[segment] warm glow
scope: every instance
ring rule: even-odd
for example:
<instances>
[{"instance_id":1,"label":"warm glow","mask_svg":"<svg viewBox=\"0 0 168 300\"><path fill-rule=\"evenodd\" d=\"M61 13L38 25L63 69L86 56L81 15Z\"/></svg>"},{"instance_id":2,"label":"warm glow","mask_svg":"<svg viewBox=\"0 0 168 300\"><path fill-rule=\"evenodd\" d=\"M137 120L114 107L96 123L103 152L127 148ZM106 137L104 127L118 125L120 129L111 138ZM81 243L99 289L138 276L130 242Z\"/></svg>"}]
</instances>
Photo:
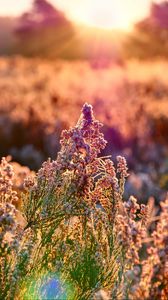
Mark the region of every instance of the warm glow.
<instances>
[{"instance_id":1,"label":"warm glow","mask_svg":"<svg viewBox=\"0 0 168 300\"><path fill-rule=\"evenodd\" d=\"M115 28L122 28L126 29L131 26L130 25L129 20L127 16L127 12L125 11L126 12L121 11L119 5L113 1L109 0L104 0L100 1L91 1L89 7L86 9L88 9L87 14L83 10L79 10L79 12L73 17L78 21L84 23L87 25L102 28L108 29ZM120 9L120 14L119 12Z\"/></svg>"},{"instance_id":2,"label":"warm glow","mask_svg":"<svg viewBox=\"0 0 168 300\"><path fill-rule=\"evenodd\" d=\"M85 25L108 29L121 29L128 30L132 28L135 22L136 22L145 16L148 12L151 2L150 0L67 0L52 0L53 3L57 5L72 19L76 22L85 24Z\"/></svg>"}]
</instances>

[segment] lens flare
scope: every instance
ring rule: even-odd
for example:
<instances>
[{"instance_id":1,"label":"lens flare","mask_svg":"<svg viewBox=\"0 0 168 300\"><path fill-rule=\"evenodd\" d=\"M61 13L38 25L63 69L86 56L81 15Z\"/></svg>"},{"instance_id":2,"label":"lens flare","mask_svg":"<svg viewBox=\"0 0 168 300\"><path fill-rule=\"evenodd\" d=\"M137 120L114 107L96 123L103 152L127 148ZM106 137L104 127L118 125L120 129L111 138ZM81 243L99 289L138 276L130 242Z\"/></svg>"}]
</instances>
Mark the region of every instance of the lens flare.
<instances>
[{"instance_id":1,"label":"lens flare","mask_svg":"<svg viewBox=\"0 0 168 300\"><path fill-rule=\"evenodd\" d=\"M63 300L72 299L74 298L74 294L73 290L74 290L70 284L63 280L58 275L49 273L48 274L44 274L35 279L35 277L30 279L25 288L25 292L23 296L21 297L25 300L35 299L42 300Z\"/></svg>"},{"instance_id":2,"label":"lens flare","mask_svg":"<svg viewBox=\"0 0 168 300\"><path fill-rule=\"evenodd\" d=\"M40 289L40 295L42 299L67 299L67 294L66 287L61 285L60 279L52 277L54 278L47 278L46 282L44 283Z\"/></svg>"}]
</instances>

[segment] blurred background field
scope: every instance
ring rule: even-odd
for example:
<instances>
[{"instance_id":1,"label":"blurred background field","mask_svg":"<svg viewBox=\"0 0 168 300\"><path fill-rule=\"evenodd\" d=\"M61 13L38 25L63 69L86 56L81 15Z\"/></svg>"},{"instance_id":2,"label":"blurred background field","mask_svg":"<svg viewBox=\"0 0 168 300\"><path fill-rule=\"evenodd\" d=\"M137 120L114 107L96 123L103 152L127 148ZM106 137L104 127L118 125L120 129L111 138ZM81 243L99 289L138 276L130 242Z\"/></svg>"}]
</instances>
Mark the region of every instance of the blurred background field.
<instances>
[{"instance_id":1,"label":"blurred background field","mask_svg":"<svg viewBox=\"0 0 168 300\"><path fill-rule=\"evenodd\" d=\"M2 12L0 20L0 157L11 155L13 160L36 171L47 157L55 158L60 146L59 143L61 131L75 124L79 115L83 102L92 103L96 117L104 124L103 131L108 144L102 156L112 154L112 159L118 154L126 156L130 172L127 182L125 195L126 199L130 194L137 196L143 203L152 195L157 202L165 197L168 186L168 39L168 1L149 2L144 11L140 9L144 1L126 1L122 11L122 6L115 6L116 1L104 1L104 8L100 19L97 18L95 1L90 1L91 17L87 18L87 9L75 19L72 15L75 1L68 1L71 7L63 0L64 5L60 6L60 1L50 2L43 0L32 1L30 8L26 2L22 12L16 12L12 14L12 1L8 0L10 10ZM84 1L81 0L81 13ZM110 16L102 15L108 11ZM141 17L137 12L141 11ZM130 16L131 7L133 11Z\"/></svg>"}]
</instances>

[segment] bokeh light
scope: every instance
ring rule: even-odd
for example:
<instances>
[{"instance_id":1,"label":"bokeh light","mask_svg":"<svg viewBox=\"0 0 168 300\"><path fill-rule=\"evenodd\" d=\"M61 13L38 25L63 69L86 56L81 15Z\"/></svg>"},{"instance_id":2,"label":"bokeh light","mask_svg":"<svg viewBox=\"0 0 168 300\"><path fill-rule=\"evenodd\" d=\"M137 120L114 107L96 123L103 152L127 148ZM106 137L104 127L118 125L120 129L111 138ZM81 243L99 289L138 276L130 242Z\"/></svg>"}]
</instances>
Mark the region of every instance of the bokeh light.
<instances>
[{"instance_id":1,"label":"bokeh light","mask_svg":"<svg viewBox=\"0 0 168 300\"><path fill-rule=\"evenodd\" d=\"M73 299L74 295L74 290L71 285L64 280L60 278L60 276L54 273L46 273L37 277L31 278L29 282L27 282L26 291L24 295L24 300L36 299L43 300L62 300Z\"/></svg>"}]
</instances>

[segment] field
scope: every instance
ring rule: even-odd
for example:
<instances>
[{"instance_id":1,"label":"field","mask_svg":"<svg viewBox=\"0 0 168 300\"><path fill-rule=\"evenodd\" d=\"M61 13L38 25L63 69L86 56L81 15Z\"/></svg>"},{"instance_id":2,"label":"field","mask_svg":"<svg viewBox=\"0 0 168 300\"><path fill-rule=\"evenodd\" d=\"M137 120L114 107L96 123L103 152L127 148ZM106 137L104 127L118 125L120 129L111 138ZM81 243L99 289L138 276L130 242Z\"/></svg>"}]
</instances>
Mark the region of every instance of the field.
<instances>
[{"instance_id":1,"label":"field","mask_svg":"<svg viewBox=\"0 0 168 300\"><path fill-rule=\"evenodd\" d=\"M60 135L62 130L74 125L80 113L82 105L86 102L92 104L95 115L104 125L102 130L108 143L107 147L103 150L102 155L112 155L113 160L117 154L126 156L130 174L126 186L125 196L127 197L131 194L138 197L140 201L146 202L150 195L155 197L156 202L164 199L168 185L168 142L167 138L168 122L168 106L167 102L168 92L168 80L165 75L168 65L167 61L141 62L134 60L118 64L113 61L102 67L93 62L79 60L75 61L29 59L18 57L0 58L0 156L12 155L13 160L34 170L38 169L43 161L49 157L55 158L60 148Z\"/></svg>"},{"instance_id":2,"label":"field","mask_svg":"<svg viewBox=\"0 0 168 300\"><path fill-rule=\"evenodd\" d=\"M160 202L160 215L152 197L147 204L138 204L136 197L132 196L126 201L124 195L125 181L129 175L126 159L118 154L115 164L108 156L100 157L101 150L105 149L107 142L101 132L102 124L94 117L91 105L85 103L82 108L81 115L76 125L68 130L62 130L60 143L61 147L56 160L47 159L35 175L25 168L20 168L19 172L14 171L18 165L9 163L10 158L2 158L0 166L0 242L0 261L1 265L0 274L1 289L0 291L1 299L56 299L60 300L113 299L159 299L166 300L168 291L167 248L168 199Z\"/></svg>"},{"instance_id":3,"label":"field","mask_svg":"<svg viewBox=\"0 0 168 300\"><path fill-rule=\"evenodd\" d=\"M132 60L123 63L113 62L104 65L91 61L74 61L31 59L16 57L0 58L0 155L7 157L1 160L0 171L0 260L1 264L0 281L2 287L0 294L0 299L68 299L131 299L167 299L167 219L168 215L166 193L168 186L168 142L167 138L168 122L168 80L165 75L168 65L167 61L143 62ZM96 117L103 125L94 119L92 108Z\"/></svg>"}]
</instances>

